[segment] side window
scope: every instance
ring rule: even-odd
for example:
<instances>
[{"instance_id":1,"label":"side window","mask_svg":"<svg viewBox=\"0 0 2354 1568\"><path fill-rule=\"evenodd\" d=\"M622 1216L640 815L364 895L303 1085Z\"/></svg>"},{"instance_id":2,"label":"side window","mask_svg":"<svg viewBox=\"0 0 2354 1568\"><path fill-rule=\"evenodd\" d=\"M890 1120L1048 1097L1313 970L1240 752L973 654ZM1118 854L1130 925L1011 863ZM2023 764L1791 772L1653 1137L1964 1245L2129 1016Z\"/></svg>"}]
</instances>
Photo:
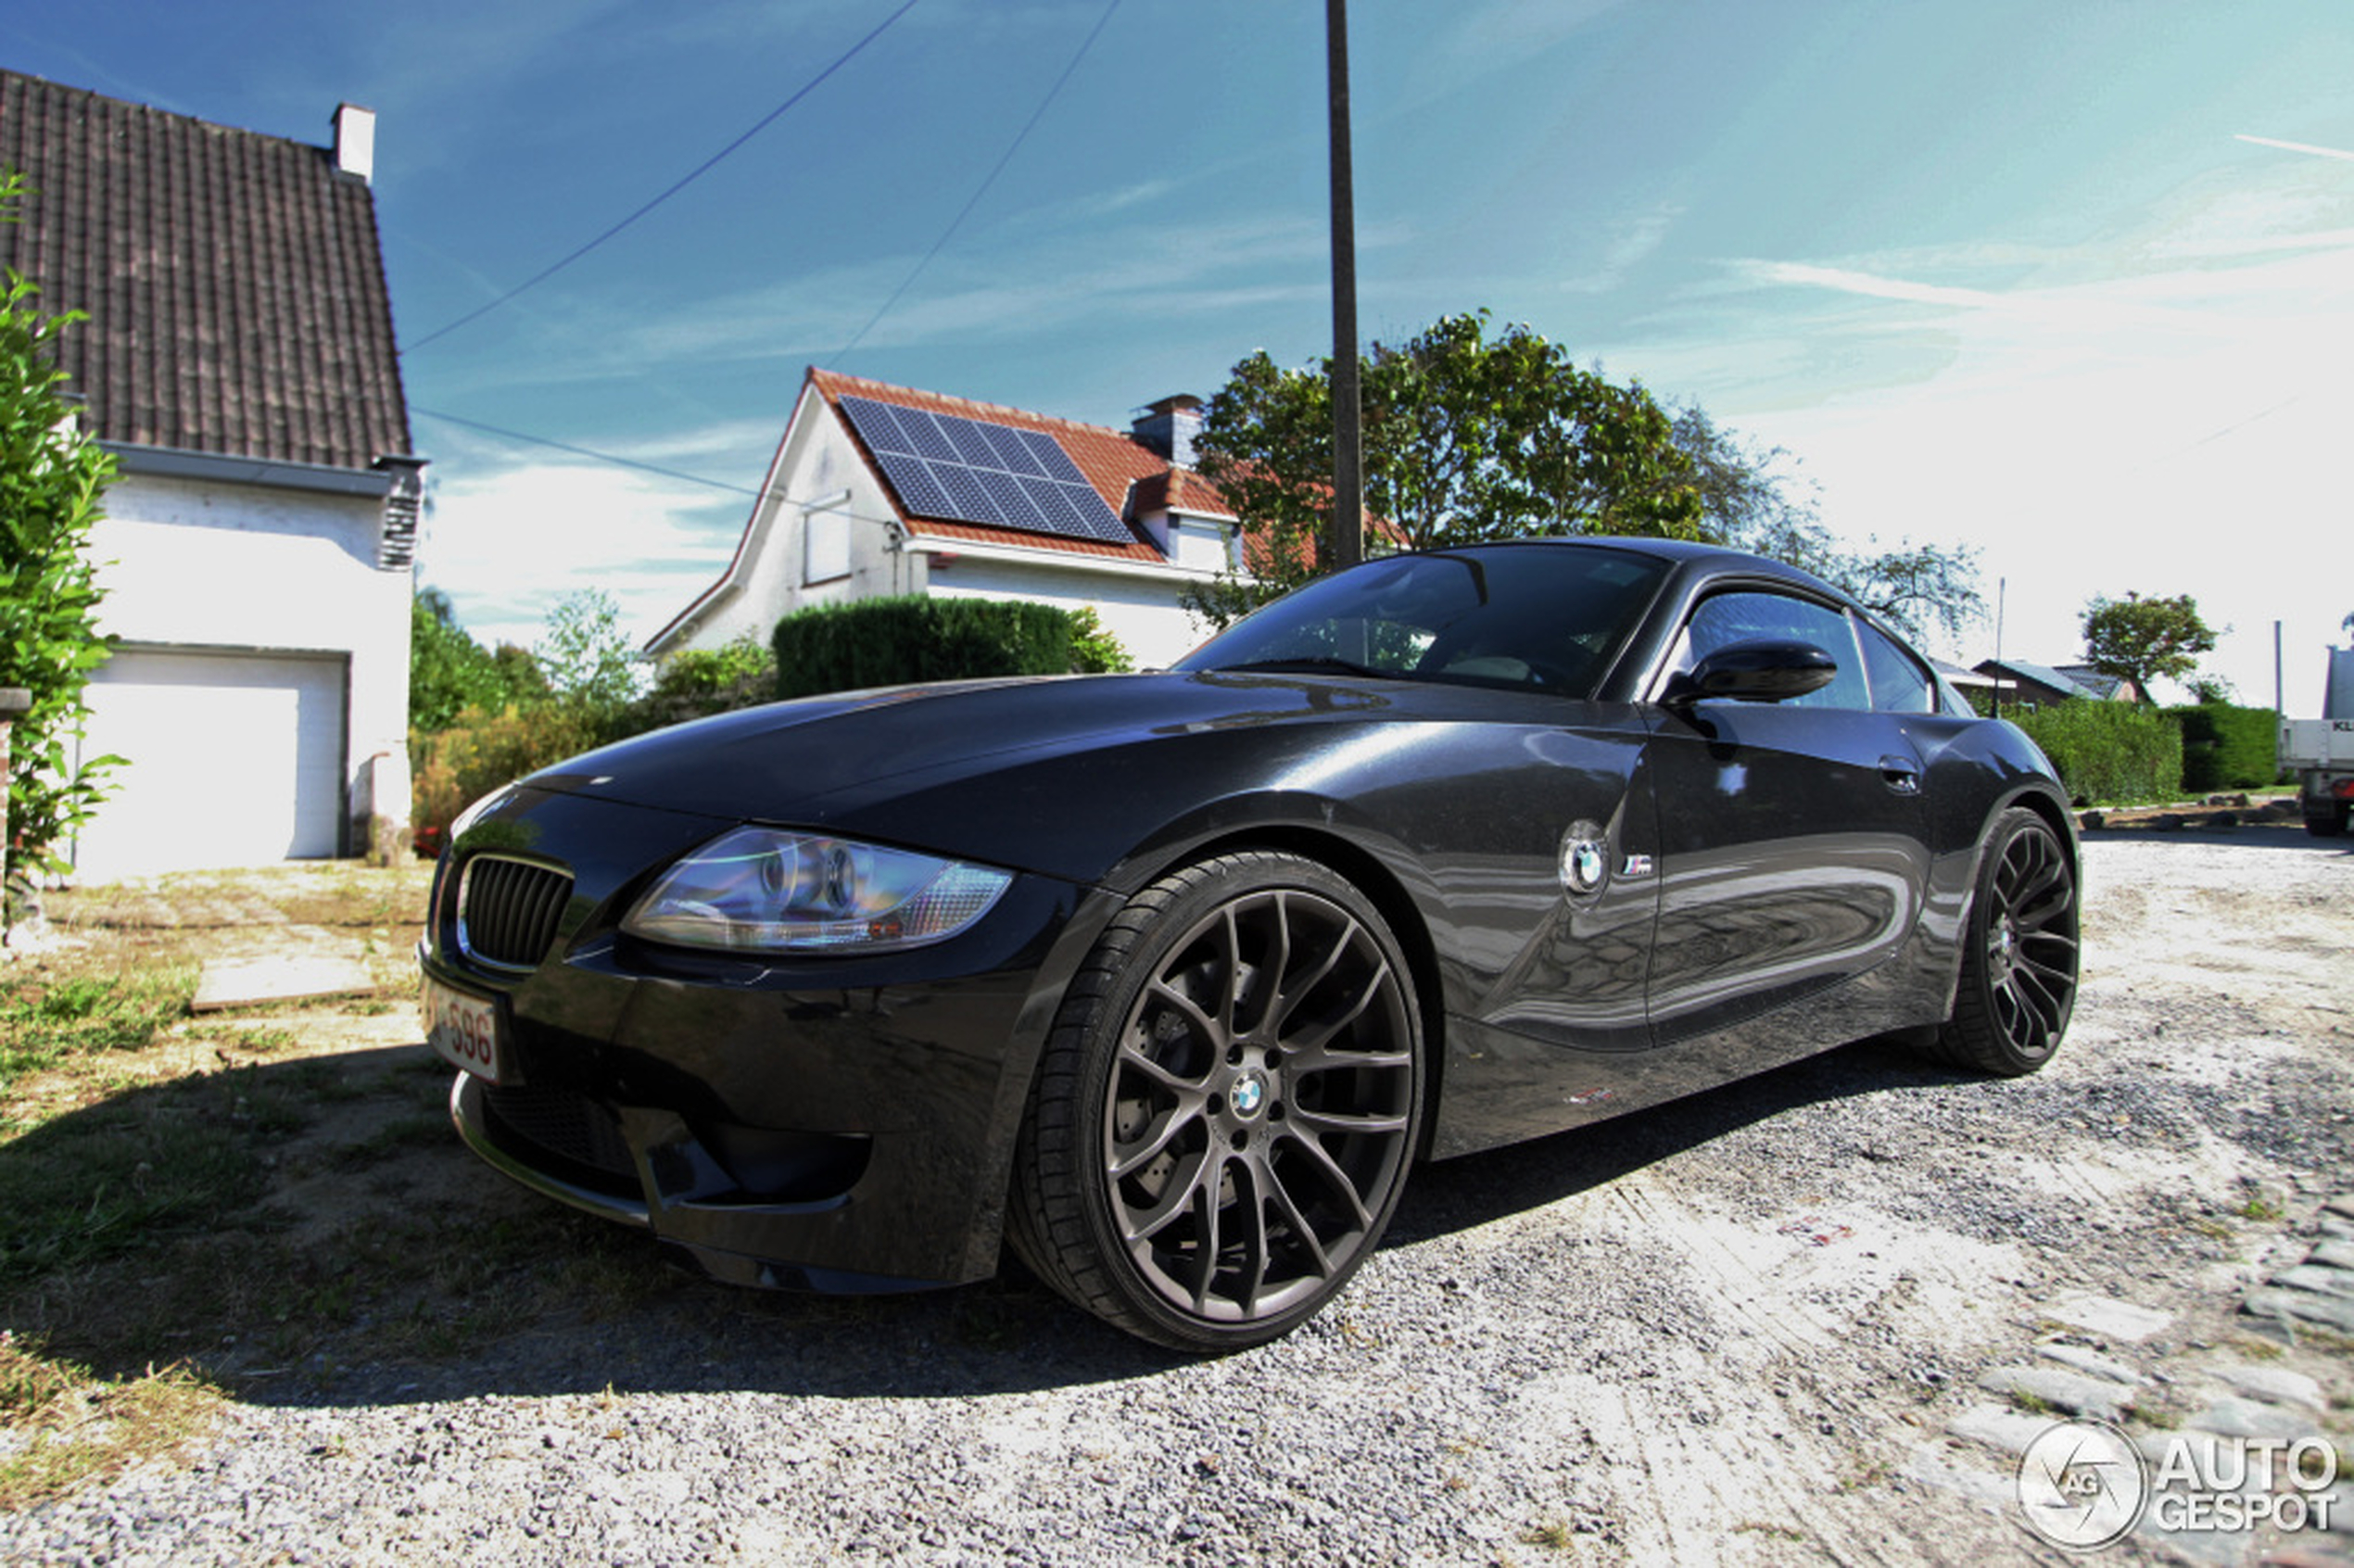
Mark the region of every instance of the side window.
<instances>
[{"instance_id":1,"label":"side window","mask_svg":"<svg viewBox=\"0 0 2354 1568\"><path fill-rule=\"evenodd\" d=\"M1688 625L1678 667L1688 670L1709 652L1735 643L1757 639L1794 639L1811 643L1828 651L1839 665L1839 675L1829 686L1783 704L1787 706L1862 709L1871 706L1863 667L1847 615L1841 612L1800 598L1764 591L1746 590L1720 593L1702 601Z\"/></svg>"},{"instance_id":2,"label":"side window","mask_svg":"<svg viewBox=\"0 0 2354 1568\"><path fill-rule=\"evenodd\" d=\"M1920 713L1934 711L1939 705L1935 685L1928 673L1891 639L1867 623L1858 626L1874 708L1888 712Z\"/></svg>"}]
</instances>

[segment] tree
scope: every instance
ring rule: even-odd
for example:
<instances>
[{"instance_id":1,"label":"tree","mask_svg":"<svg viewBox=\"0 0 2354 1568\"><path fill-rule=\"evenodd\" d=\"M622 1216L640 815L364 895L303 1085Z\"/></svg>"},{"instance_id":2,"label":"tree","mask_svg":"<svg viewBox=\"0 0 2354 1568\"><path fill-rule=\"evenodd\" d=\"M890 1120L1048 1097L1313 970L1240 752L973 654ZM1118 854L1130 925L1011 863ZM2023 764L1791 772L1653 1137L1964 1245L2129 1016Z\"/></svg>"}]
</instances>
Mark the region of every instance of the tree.
<instances>
[{"instance_id":1,"label":"tree","mask_svg":"<svg viewBox=\"0 0 2354 1568\"><path fill-rule=\"evenodd\" d=\"M72 751L88 714L83 693L93 672L108 656L109 643L95 631L95 611L102 595L85 548L116 466L112 458L80 431L73 406L59 392L67 375L56 364L56 343L82 315L78 311L45 317L34 307L38 289L11 268L0 287L0 686L22 687L31 694L32 707L12 725L7 795L16 857L48 869L65 867L56 847L92 816L104 792L102 775L123 759L106 757L77 762ZM20 173L0 171L0 221L13 221L25 187Z\"/></svg>"},{"instance_id":2,"label":"tree","mask_svg":"<svg viewBox=\"0 0 2354 1568\"><path fill-rule=\"evenodd\" d=\"M1379 522L1367 532L1373 548L1425 549L1532 534L1643 534L1702 537L1702 512L1687 458L1675 447L1671 419L1640 386L1620 386L1571 361L1565 350L1518 323L1489 339L1487 311L1448 316L1397 348L1376 344L1363 361L1361 381L1366 512ZM1209 406L1196 445L1197 465L1243 520L1253 583L1233 578L1186 597L1189 608L1216 624L1315 575L1332 557L1330 360L1307 369L1283 370L1262 349L1240 361Z\"/></svg>"},{"instance_id":3,"label":"tree","mask_svg":"<svg viewBox=\"0 0 2354 1568\"><path fill-rule=\"evenodd\" d=\"M448 728L468 706L494 713L514 704L527 704L548 695L548 683L529 652L512 644L487 651L458 625L449 600L441 590L428 587L414 594L412 604L409 723L411 729L429 734Z\"/></svg>"},{"instance_id":4,"label":"tree","mask_svg":"<svg viewBox=\"0 0 2354 1568\"><path fill-rule=\"evenodd\" d=\"M564 597L550 612L543 636L532 651L556 701L602 714L615 714L636 698L644 685L644 669L630 640L620 630L618 604L605 590L590 588Z\"/></svg>"},{"instance_id":5,"label":"tree","mask_svg":"<svg viewBox=\"0 0 2354 1568\"><path fill-rule=\"evenodd\" d=\"M1586 534L1650 536L1716 541L1783 559L1816 573L1916 637L1930 624L1955 631L1983 613L1972 551L1907 544L1845 550L1817 519L1810 493L1783 473L1788 454L1751 448L1692 406L1672 418L1639 385L1616 385L1522 324L1489 338L1485 311L1448 316L1398 348L1376 345L1362 365L1364 462L1369 548L1432 548L1508 537ZM1217 626L1314 575L1330 557L1331 411L1328 360L1303 370L1283 371L1261 350L1241 361L1210 404L1196 447L1198 464L1242 520L1249 577L1228 576L1184 591L1187 608Z\"/></svg>"},{"instance_id":6,"label":"tree","mask_svg":"<svg viewBox=\"0 0 2354 1568\"><path fill-rule=\"evenodd\" d=\"M2214 649L2217 634L2204 623L2191 595L2145 599L2131 592L2121 601L2097 596L2090 601L2082 618L2087 662L2101 672L2132 681L2146 701L2156 677L2180 678L2195 669L2198 655Z\"/></svg>"},{"instance_id":7,"label":"tree","mask_svg":"<svg viewBox=\"0 0 2354 1568\"><path fill-rule=\"evenodd\" d=\"M1846 550L1818 519L1812 485L1786 472L1794 460L1781 448L1756 448L1718 424L1696 404L1678 411L1673 440L1690 462L1709 538L1799 566L1848 593L1873 613L1918 639L1932 626L1955 636L1985 615L1974 549L1917 545L1906 539L1891 548L1870 537L1862 550Z\"/></svg>"}]
</instances>

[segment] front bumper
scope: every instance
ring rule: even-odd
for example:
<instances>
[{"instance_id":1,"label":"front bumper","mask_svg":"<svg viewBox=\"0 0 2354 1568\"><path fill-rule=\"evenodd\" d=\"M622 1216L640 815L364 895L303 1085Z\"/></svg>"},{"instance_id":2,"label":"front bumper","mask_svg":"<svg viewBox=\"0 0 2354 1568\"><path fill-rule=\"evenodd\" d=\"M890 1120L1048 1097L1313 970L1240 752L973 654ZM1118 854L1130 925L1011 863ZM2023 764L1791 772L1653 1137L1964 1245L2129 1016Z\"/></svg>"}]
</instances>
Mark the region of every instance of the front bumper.
<instances>
[{"instance_id":1,"label":"front bumper","mask_svg":"<svg viewBox=\"0 0 2354 1568\"><path fill-rule=\"evenodd\" d=\"M506 1069L498 1087L463 1073L452 1086L450 1111L463 1142L488 1164L536 1193L651 1233L684 1263L728 1283L837 1291L907 1290L984 1278L996 1268L1006 1177L1032 1069L1064 981L1105 917L1107 896L1049 879L1022 876L973 929L932 947L856 959L799 959L695 953L638 942L618 931L619 918L664 866L730 824L551 792L525 791L452 846L418 956L427 976L496 1003ZM529 967L481 962L459 938L454 890L468 857L485 848L527 856L573 879L547 953Z\"/></svg>"}]
</instances>

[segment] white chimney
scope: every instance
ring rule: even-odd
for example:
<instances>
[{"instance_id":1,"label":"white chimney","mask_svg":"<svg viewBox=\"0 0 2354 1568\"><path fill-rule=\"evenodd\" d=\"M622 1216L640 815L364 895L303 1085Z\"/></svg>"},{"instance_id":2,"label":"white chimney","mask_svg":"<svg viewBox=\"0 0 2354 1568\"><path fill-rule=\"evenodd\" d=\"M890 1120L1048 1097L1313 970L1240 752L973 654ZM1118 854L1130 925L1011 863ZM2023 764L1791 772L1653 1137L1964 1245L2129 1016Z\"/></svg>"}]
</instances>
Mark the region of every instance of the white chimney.
<instances>
[{"instance_id":1,"label":"white chimney","mask_svg":"<svg viewBox=\"0 0 2354 1568\"><path fill-rule=\"evenodd\" d=\"M375 134L375 116L373 110L346 103L338 106L333 118L336 165L339 171L355 175L363 182L372 182Z\"/></svg>"}]
</instances>

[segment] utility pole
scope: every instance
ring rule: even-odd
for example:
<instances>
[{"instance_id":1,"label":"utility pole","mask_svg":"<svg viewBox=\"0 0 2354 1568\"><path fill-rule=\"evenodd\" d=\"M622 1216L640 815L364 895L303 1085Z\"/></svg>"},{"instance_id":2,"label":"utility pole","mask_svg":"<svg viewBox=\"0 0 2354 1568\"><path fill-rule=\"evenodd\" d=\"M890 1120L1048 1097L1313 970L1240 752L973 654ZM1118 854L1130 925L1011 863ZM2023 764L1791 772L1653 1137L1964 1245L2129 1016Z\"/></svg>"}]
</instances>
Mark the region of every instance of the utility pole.
<instances>
[{"instance_id":1,"label":"utility pole","mask_svg":"<svg viewBox=\"0 0 2354 1568\"><path fill-rule=\"evenodd\" d=\"M1334 341L1331 384L1334 411L1335 454L1334 492L1334 569L1354 565L1362 560L1362 464L1353 224L1353 181L1351 166L1346 0L1327 0Z\"/></svg>"}]
</instances>

